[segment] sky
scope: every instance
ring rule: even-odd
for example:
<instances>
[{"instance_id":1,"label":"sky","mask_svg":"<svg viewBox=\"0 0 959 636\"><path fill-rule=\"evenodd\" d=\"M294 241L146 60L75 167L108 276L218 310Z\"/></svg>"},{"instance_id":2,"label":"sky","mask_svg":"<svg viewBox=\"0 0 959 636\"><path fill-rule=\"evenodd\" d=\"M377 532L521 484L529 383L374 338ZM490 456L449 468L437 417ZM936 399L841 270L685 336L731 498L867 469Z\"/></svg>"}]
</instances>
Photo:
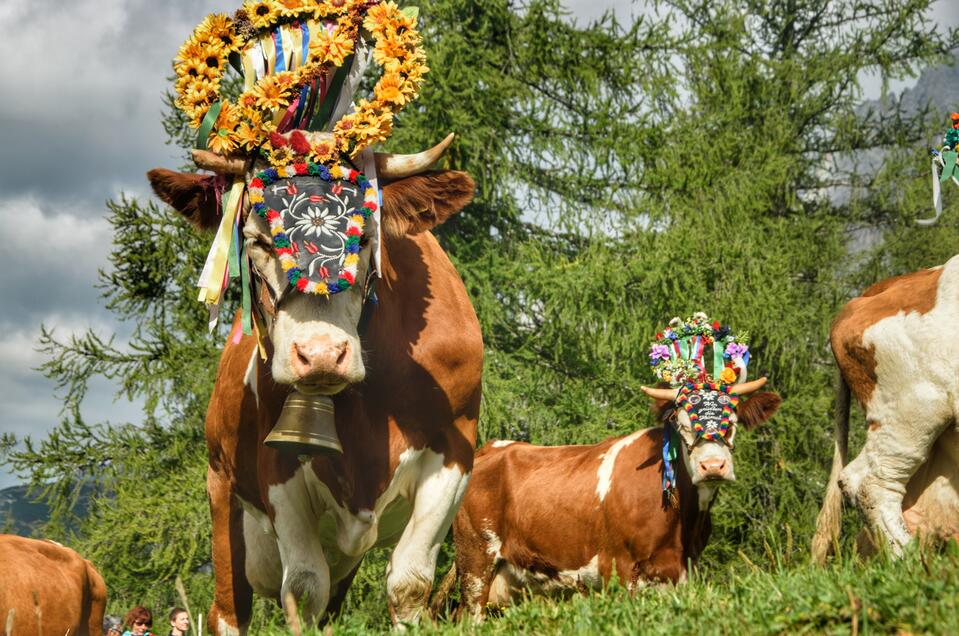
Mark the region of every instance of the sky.
<instances>
[{"instance_id":1,"label":"sky","mask_svg":"<svg viewBox=\"0 0 959 636\"><path fill-rule=\"evenodd\" d=\"M0 108L0 222L5 229L0 246L0 402L0 431L42 438L58 421L61 404L52 383L35 370L45 359L36 349L41 323L62 339L91 327L101 335L117 333L121 341L132 326L119 323L103 306L96 284L98 269L106 268L112 239L104 202L122 195L145 199L151 195L144 173L154 167L179 165L180 150L167 145L160 118L173 55L191 30L209 12L234 12L241 0L32 0L28 2L0 0L0 41L22 62L0 65L0 86L4 87ZM95 381L81 410L88 421L139 421L139 405L115 399L113 386L105 381ZM589 20L611 8L624 21L642 8L626 0L565 0L577 20ZM959 24L959 1L943 0L935 5L933 18L944 24ZM0 488L15 484L16 478L0 465ZM878 96L878 79L866 78L867 97ZM24 258L28 248L39 252L39 261Z\"/></svg>"}]
</instances>

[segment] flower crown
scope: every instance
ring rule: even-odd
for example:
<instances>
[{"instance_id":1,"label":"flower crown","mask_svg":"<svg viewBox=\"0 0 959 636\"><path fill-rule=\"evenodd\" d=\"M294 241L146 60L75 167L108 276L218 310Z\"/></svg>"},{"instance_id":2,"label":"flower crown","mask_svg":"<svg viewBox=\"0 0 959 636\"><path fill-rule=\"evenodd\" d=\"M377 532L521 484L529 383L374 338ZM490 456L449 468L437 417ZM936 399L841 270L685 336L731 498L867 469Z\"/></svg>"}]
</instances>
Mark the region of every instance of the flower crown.
<instances>
[{"instance_id":1,"label":"flower crown","mask_svg":"<svg viewBox=\"0 0 959 636\"><path fill-rule=\"evenodd\" d=\"M749 361L748 333L734 334L729 327L709 318L705 313L697 312L685 320L675 316L666 328L657 334L651 345L649 356L653 371L658 379L676 387L689 383L696 384L709 383L734 384L738 377L737 368L745 369ZM713 353L713 366L711 375L707 373L704 358L706 346L711 346Z\"/></svg>"},{"instance_id":2,"label":"flower crown","mask_svg":"<svg viewBox=\"0 0 959 636\"><path fill-rule=\"evenodd\" d=\"M175 104L198 130L197 147L225 154L259 150L275 168L290 164L290 148L274 146L270 134L294 129L333 130L333 142L319 141L305 153L309 162L331 163L341 152L353 158L364 148L390 136L394 114L416 97L427 69L416 26L416 9L400 10L395 3L363 0L247 0L233 17L215 13L206 17L180 49L174 65L177 78ZM359 100L353 111L334 123L330 120L352 63L361 28L372 37L373 58L385 71L375 85L373 100ZM221 82L228 63L243 74L244 90L235 103L220 97Z\"/></svg>"}]
</instances>

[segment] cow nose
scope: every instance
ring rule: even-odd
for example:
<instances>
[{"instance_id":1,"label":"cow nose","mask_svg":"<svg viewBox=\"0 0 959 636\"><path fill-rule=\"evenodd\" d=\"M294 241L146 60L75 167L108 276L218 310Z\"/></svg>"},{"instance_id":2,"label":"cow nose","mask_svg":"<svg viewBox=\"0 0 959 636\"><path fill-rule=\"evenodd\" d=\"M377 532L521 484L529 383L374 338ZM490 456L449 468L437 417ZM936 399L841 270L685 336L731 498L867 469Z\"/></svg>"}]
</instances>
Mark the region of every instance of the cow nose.
<instances>
[{"instance_id":1,"label":"cow nose","mask_svg":"<svg viewBox=\"0 0 959 636\"><path fill-rule=\"evenodd\" d=\"M713 457L704 459L699 462L700 475L702 479L706 480L711 479L726 479L728 471L726 459Z\"/></svg>"},{"instance_id":2,"label":"cow nose","mask_svg":"<svg viewBox=\"0 0 959 636\"><path fill-rule=\"evenodd\" d=\"M334 339L327 336L318 336L302 342L294 342L292 346L291 364L294 372L301 379L315 378L323 380L341 381L343 377L347 375L349 363L350 343L346 338Z\"/></svg>"}]
</instances>

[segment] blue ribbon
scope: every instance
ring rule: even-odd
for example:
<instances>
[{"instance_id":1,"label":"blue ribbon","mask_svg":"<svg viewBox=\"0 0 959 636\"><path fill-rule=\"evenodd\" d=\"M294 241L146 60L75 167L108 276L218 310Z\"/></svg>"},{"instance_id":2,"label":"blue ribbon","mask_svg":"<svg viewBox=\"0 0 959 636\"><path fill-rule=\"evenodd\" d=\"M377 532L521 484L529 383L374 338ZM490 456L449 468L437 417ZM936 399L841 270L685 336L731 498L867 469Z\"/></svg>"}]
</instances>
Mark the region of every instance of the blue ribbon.
<instances>
[{"instance_id":1,"label":"blue ribbon","mask_svg":"<svg viewBox=\"0 0 959 636\"><path fill-rule=\"evenodd\" d=\"M668 423L664 425L663 444L663 490L666 491L672 490L676 485L675 473L673 463L677 456L677 447L675 438L676 433Z\"/></svg>"},{"instance_id":2,"label":"blue ribbon","mask_svg":"<svg viewBox=\"0 0 959 636\"><path fill-rule=\"evenodd\" d=\"M276 57L275 72L279 73L286 70L282 41L282 36L280 28L278 26L272 35L276 52Z\"/></svg>"}]
</instances>

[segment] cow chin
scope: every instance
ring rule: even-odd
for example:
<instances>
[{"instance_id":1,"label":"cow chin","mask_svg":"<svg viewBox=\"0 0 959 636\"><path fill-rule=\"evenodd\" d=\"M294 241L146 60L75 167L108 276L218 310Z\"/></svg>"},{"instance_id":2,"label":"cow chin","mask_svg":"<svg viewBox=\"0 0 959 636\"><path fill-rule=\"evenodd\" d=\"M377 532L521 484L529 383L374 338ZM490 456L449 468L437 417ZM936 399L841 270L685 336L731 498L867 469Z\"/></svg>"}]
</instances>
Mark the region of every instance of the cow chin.
<instances>
[{"instance_id":1,"label":"cow chin","mask_svg":"<svg viewBox=\"0 0 959 636\"><path fill-rule=\"evenodd\" d=\"M358 302L356 309L350 306L353 299L351 294L343 298L327 299L300 298L278 312L271 335L274 351L271 370L276 383L295 386L300 392L310 394L334 395L348 386L363 381L365 373L360 340L356 332L355 321L350 320L352 314L358 314L361 308ZM327 315L322 318L316 317L318 303Z\"/></svg>"}]
</instances>

